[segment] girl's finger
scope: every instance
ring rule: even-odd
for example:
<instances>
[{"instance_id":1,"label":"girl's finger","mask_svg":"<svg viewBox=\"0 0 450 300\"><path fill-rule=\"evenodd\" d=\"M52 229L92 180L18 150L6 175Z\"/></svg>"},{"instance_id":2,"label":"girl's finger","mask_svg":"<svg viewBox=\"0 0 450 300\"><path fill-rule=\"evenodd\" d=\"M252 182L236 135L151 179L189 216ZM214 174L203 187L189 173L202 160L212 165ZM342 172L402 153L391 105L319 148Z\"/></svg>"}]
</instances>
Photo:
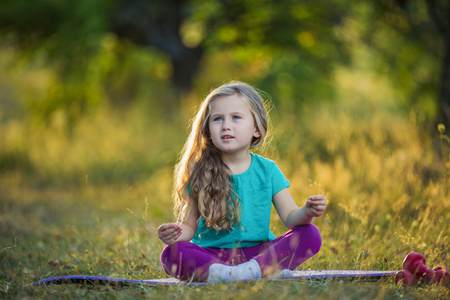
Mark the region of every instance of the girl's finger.
<instances>
[{"instance_id":1,"label":"girl's finger","mask_svg":"<svg viewBox=\"0 0 450 300\"><path fill-rule=\"evenodd\" d=\"M313 197L311 197L307 199L309 200L307 201L315 203L318 202L324 202L325 200L325 199Z\"/></svg>"},{"instance_id":2,"label":"girl's finger","mask_svg":"<svg viewBox=\"0 0 450 300\"><path fill-rule=\"evenodd\" d=\"M178 237L180 233L178 232L172 232L167 236L170 238L174 238Z\"/></svg>"}]
</instances>

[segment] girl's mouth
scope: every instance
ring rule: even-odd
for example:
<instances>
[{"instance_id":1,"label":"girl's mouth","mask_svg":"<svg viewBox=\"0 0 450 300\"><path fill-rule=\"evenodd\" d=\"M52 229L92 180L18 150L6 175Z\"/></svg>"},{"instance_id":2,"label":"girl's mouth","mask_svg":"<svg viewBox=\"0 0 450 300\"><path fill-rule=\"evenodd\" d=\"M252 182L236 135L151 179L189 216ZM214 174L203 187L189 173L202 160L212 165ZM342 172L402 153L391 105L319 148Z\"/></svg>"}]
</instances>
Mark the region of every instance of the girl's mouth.
<instances>
[{"instance_id":1,"label":"girl's mouth","mask_svg":"<svg viewBox=\"0 0 450 300\"><path fill-rule=\"evenodd\" d=\"M229 140L235 137L232 136L230 135L224 135L220 138L223 140Z\"/></svg>"}]
</instances>

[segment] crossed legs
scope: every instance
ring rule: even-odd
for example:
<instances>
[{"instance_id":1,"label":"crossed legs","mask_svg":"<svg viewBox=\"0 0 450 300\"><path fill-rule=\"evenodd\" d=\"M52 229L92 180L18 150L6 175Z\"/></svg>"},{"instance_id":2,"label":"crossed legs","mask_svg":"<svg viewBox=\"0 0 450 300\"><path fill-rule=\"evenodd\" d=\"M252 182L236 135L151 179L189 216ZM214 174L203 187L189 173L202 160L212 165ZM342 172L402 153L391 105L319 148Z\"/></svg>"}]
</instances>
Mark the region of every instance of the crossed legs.
<instances>
[{"instance_id":1,"label":"crossed legs","mask_svg":"<svg viewBox=\"0 0 450 300\"><path fill-rule=\"evenodd\" d=\"M230 266L235 266L247 262L252 258L259 264L261 271L263 277L268 276L278 271L286 269L293 270L318 252L321 246L321 237L319 231L313 224L295 227L276 239L255 247L245 248L224 249L214 248L205 248L189 242L179 242L165 248L161 255L161 260L162 266L166 274L184 281L190 280L199 281L206 281L209 273L209 268L213 263L218 263Z\"/></svg>"}]
</instances>

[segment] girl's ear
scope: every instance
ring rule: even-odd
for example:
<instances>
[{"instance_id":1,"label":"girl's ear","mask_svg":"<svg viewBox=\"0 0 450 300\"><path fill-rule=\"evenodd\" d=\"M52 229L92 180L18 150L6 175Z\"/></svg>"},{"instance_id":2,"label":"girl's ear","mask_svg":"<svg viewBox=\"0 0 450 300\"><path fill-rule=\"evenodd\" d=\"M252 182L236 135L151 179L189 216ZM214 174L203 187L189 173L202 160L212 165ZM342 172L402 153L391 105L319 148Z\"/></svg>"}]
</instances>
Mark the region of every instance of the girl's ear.
<instances>
[{"instance_id":1,"label":"girl's ear","mask_svg":"<svg viewBox=\"0 0 450 300\"><path fill-rule=\"evenodd\" d=\"M257 138L261 137L261 134L258 128L256 126L253 136Z\"/></svg>"}]
</instances>

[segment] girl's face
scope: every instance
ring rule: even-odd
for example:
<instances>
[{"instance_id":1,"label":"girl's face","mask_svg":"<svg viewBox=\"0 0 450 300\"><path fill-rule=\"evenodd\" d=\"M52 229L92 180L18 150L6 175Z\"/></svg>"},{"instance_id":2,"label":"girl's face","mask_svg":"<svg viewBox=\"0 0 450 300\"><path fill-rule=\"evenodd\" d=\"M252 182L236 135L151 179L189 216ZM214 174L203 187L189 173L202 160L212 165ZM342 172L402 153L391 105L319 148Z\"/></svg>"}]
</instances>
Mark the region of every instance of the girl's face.
<instances>
[{"instance_id":1,"label":"girl's face","mask_svg":"<svg viewBox=\"0 0 450 300\"><path fill-rule=\"evenodd\" d=\"M220 97L212 101L210 105L210 114L208 123L210 135L210 137L214 145L224 154L236 154L249 151L251 142L254 137L259 137L260 134L255 125L255 121L251 112L244 100L241 96L235 94L235 95Z\"/></svg>"}]
</instances>

